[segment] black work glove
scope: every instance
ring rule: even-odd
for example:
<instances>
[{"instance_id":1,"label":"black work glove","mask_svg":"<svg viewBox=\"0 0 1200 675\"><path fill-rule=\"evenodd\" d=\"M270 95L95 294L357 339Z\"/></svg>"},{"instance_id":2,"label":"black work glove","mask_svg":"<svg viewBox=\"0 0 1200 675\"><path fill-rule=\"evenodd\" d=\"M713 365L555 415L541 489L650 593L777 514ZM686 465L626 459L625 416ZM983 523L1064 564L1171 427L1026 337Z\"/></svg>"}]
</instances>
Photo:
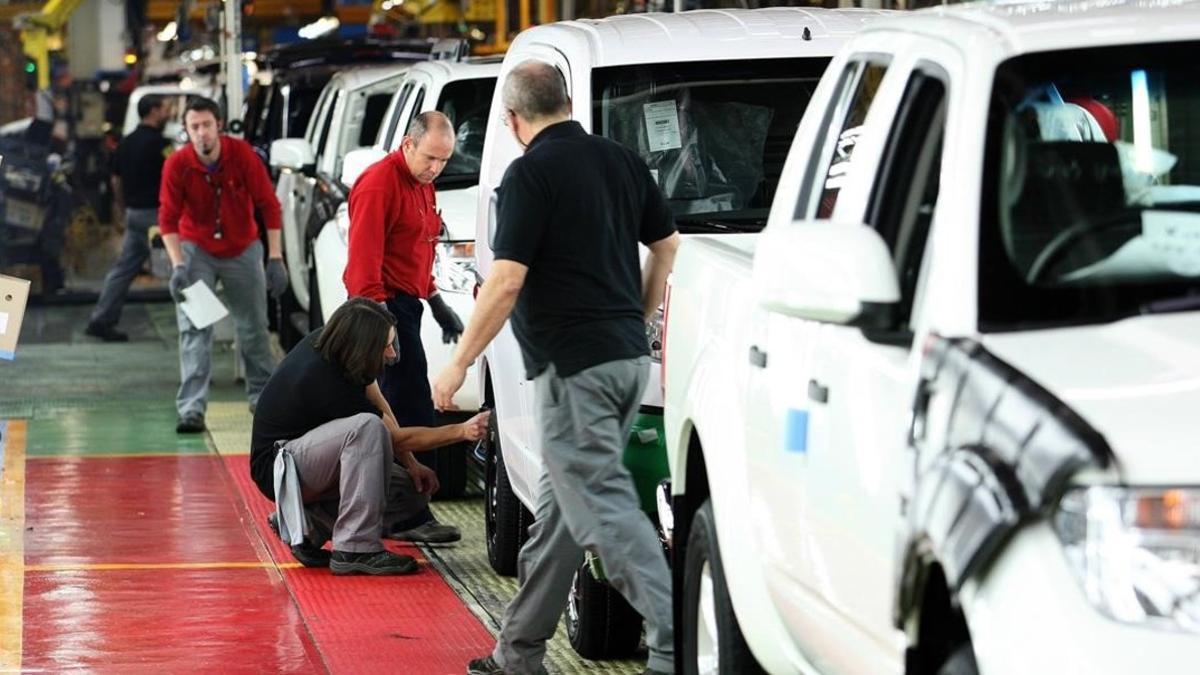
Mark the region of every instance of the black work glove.
<instances>
[{"instance_id":1,"label":"black work glove","mask_svg":"<svg viewBox=\"0 0 1200 675\"><path fill-rule=\"evenodd\" d=\"M434 294L427 299L433 316L443 330L443 340L445 344L455 343L464 330L464 326L460 318L445 302L440 294Z\"/></svg>"},{"instance_id":2,"label":"black work glove","mask_svg":"<svg viewBox=\"0 0 1200 675\"><path fill-rule=\"evenodd\" d=\"M288 276L287 271L282 259L276 258L272 258L268 260L265 272L267 289L270 296L277 299L281 297L288 287Z\"/></svg>"},{"instance_id":3,"label":"black work glove","mask_svg":"<svg viewBox=\"0 0 1200 675\"><path fill-rule=\"evenodd\" d=\"M169 290L171 295L175 302L180 303L185 300L183 290L191 285L190 276L187 265L184 264L174 265L169 282Z\"/></svg>"}]
</instances>

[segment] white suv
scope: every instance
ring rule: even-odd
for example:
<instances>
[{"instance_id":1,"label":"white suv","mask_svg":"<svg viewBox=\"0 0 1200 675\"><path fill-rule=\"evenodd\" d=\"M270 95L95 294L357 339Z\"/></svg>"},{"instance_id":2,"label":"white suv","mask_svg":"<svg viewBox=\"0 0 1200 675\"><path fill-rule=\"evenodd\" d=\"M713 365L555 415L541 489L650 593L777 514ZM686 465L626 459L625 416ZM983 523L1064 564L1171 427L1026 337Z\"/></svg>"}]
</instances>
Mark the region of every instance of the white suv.
<instances>
[{"instance_id":1,"label":"white suv","mask_svg":"<svg viewBox=\"0 0 1200 675\"><path fill-rule=\"evenodd\" d=\"M284 255L289 274L289 293L284 302L285 324L279 327L281 339L287 349L307 332L293 327L296 323L308 329L310 322L292 320L292 309L312 314L311 297L312 270L310 265L312 240L327 221L333 218L339 204L344 202L349 188L339 182L343 161L350 151L373 144L383 123L388 106L410 64L399 64L354 68L342 71L332 77L319 97L303 138L278 139L271 144L270 166L280 171L276 183L276 193L282 208L282 232Z\"/></svg>"}]
</instances>

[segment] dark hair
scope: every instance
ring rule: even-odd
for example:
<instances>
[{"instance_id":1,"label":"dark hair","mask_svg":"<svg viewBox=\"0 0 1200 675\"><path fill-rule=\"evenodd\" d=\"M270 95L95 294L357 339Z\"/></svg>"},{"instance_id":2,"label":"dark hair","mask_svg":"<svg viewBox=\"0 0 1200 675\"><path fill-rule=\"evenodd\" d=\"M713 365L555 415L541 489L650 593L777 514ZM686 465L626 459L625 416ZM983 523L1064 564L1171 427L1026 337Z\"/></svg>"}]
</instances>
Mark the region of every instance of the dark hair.
<instances>
[{"instance_id":1,"label":"dark hair","mask_svg":"<svg viewBox=\"0 0 1200 675\"><path fill-rule=\"evenodd\" d=\"M137 106L137 112L140 119L144 119L155 110L163 106L165 99L158 95L146 95L139 99Z\"/></svg>"},{"instance_id":2,"label":"dark hair","mask_svg":"<svg viewBox=\"0 0 1200 675\"><path fill-rule=\"evenodd\" d=\"M356 297L350 299L336 310L315 341L314 348L328 361L340 368L351 381L367 385L378 378L384 367L383 353L388 344L389 329L397 323L395 317L376 302L366 298Z\"/></svg>"},{"instance_id":3,"label":"dark hair","mask_svg":"<svg viewBox=\"0 0 1200 675\"><path fill-rule=\"evenodd\" d=\"M222 115L220 107L214 100L204 97L196 96L190 98L184 110L183 117L186 119L187 112L211 112L217 120L222 120Z\"/></svg>"},{"instance_id":4,"label":"dark hair","mask_svg":"<svg viewBox=\"0 0 1200 675\"><path fill-rule=\"evenodd\" d=\"M561 114L570 110L570 101L563 75L555 66L541 61L528 60L519 64L510 72L503 88L502 97L504 105L525 120L533 121Z\"/></svg>"}]
</instances>

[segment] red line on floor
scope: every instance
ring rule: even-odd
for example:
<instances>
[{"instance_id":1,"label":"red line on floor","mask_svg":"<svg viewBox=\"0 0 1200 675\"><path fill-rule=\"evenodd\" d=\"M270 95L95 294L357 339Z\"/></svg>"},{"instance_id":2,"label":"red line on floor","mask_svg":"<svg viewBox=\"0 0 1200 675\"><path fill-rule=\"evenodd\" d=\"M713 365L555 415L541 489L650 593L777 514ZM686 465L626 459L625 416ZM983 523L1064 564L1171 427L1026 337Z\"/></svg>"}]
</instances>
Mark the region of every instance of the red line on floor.
<instances>
[{"instance_id":1,"label":"red line on floor","mask_svg":"<svg viewBox=\"0 0 1200 675\"><path fill-rule=\"evenodd\" d=\"M490 653L494 639L435 570L424 564L420 573L404 577L334 577L325 569L288 569L283 574L326 663L333 673L404 673L408 675L462 675L469 660ZM252 520L276 561L292 562L289 550L266 526L266 516L274 506L264 498L249 478L247 457L226 457L225 462L252 515ZM387 542L390 549L422 558L418 549Z\"/></svg>"}]
</instances>

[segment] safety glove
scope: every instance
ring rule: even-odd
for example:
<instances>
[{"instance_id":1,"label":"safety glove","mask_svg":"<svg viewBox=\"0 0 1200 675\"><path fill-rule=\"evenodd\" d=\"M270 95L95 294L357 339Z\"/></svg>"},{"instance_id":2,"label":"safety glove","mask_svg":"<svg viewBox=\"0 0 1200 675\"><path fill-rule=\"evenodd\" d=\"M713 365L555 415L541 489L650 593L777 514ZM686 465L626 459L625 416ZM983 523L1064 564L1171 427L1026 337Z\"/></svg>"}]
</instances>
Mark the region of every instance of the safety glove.
<instances>
[{"instance_id":1,"label":"safety glove","mask_svg":"<svg viewBox=\"0 0 1200 675\"><path fill-rule=\"evenodd\" d=\"M443 331L443 340L444 344L456 343L464 330L464 326L460 318L445 302L440 294L434 294L427 299L434 317Z\"/></svg>"},{"instance_id":2,"label":"safety glove","mask_svg":"<svg viewBox=\"0 0 1200 675\"><path fill-rule=\"evenodd\" d=\"M278 258L269 259L265 270L266 276L267 289L270 296L277 299L281 297L288 287L288 276L287 271L282 259Z\"/></svg>"},{"instance_id":3,"label":"safety glove","mask_svg":"<svg viewBox=\"0 0 1200 675\"><path fill-rule=\"evenodd\" d=\"M190 275L186 264L178 264L173 267L172 273L169 282L169 290L171 295L175 302L180 303L185 300L183 290L191 285Z\"/></svg>"}]
</instances>

